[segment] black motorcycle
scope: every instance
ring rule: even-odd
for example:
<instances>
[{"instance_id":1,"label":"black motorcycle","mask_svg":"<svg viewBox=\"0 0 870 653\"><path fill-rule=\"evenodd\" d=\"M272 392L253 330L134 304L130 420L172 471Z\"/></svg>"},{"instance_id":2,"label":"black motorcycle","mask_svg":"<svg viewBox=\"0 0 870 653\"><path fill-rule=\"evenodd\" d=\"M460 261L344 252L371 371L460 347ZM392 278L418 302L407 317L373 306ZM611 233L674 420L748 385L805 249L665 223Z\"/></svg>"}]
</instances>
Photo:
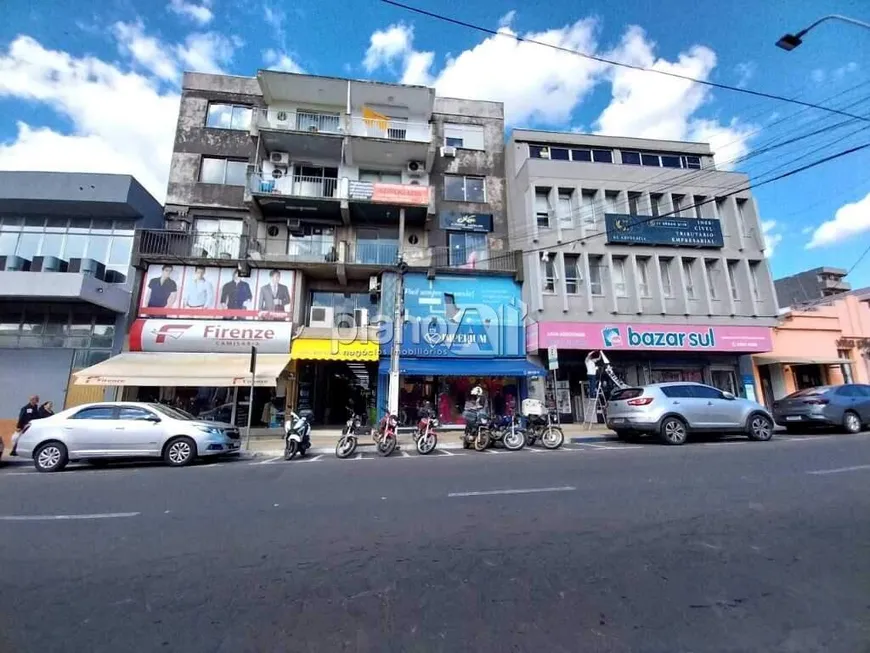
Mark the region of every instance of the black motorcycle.
<instances>
[{"instance_id":1,"label":"black motorcycle","mask_svg":"<svg viewBox=\"0 0 870 653\"><path fill-rule=\"evenodd\" d=\"M466 422L465 430L462 437L463 445L463 449L473 448L477 451L482 452L489 446L492 440L492 434L489 417L482 411L466 411L464 415Z\"/></svg>"}]
</instances>

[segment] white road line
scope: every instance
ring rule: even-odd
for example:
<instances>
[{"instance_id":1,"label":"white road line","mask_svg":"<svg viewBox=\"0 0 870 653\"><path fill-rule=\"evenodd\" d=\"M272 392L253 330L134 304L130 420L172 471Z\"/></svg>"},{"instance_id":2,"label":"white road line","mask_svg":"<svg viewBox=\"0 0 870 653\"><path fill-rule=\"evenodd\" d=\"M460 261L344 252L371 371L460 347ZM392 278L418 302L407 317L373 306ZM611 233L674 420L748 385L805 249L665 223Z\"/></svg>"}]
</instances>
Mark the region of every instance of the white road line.
<instances>
[{"instance_id":1,"label":"white road line","mask_svg":"<svg viewBox=\"0 0 870 653\"><path fill-rule=\"evenodd\" d=\"M446 449L437 449L440 453L448 456L465 455L464 453L456 454L458 453L453 453Z\"/></svg>"},{"instance_id":2,"label":"white road line","mask_svg":"<svg viewBox=\"0 0 870 653\"><path fill-rule=\"evenodd\" d=\"M403 458L409 458L411 457L409 453L408 452L404 450L400 450L400 454L401 454Z\"/></svg>"},{"instance_id":3,"label":"white road line","mask_svg":"<svg viewBox=\"0 0 870 653\"><path fill-rule=\"evenodd\" d=\"M451 498L479 496L500 495L526 494L555 492L567 492L577 490L572 486L564 486L560 487L539 488L521 489L512 489L485 491L480 491L449 493L447 496Z\"/></svg>"},{"instance_id":4,"label":"white road line","mask_svg":"<svg viewBox=\"0 0 870 653\"><path fill-rule=\"evenodd\" d=\"M507 453L503 451L499 451L492 449L486 449L481 453L500 455L505 453Z\"/></svg>"},{"instance_id":5,"label":"white road line","mask_svg":"<svg viewBox=\"0 0 870 653\"><path fill-rule=\"evenodd\" d=\"M316 462L322 459L324 455L325 454L319 454L312 457L303 459L303 462Z\"/></svg>"},{"instance_id":6,"label":"white road line","mask_svg":"<svg viewBox=\"0 0 870 653\"><path fill-rule=\"evenodd\" d=\"M542 453L542 451L538 449L535 449L531 447L524 447L524 451L525 450L531 453Z\"/></svg>"},{"instance_id":7,"label":"white road line","mask_svg":"<svg viewBox=\"0 0 870 653\"><path fill-rule=\"evenodd\" d=\"M258 462L252 464L257 464L261 465L273 463L278 461L283 460L283 456L279 456L281 457L276 457L268 459L267 460Z\"/></svg>"},{"instance_id":8,"label":"white road line","mask_svg":"<svg viewBox=\"0 0 870 653\"><path fill-rule=\"evenodd\" d=\"M825 475L842 473L854 471L870 470L870 465L859 465L853 466L830 469L809 471L806 473L813 475Z\"/></svg>"},{"instance_id":9,"label":"white road line","mask_svg":"<svg viewBox=\"0 0 870 653\"><path fill-rule=\"evenodd\" d=\"M48 521L71 520L85 520L106 519L135 517L141 514L140 512L127 512L123 513L109 513L87 514L53 515L14 515L0 516L0 521Z\"/></svg>"},{"instance_id":10,"label":"white road line","mask_svg":"<svg viewBox=\"0 0 870 653\"><path fill-rule=\"evenodd\" d=\"M783 437L777 438L784 441L788 441L799 442L806 441L827 440L831 439L832 436L822 435L820 436L813 436Z\"/></svg>"}]
</instances>

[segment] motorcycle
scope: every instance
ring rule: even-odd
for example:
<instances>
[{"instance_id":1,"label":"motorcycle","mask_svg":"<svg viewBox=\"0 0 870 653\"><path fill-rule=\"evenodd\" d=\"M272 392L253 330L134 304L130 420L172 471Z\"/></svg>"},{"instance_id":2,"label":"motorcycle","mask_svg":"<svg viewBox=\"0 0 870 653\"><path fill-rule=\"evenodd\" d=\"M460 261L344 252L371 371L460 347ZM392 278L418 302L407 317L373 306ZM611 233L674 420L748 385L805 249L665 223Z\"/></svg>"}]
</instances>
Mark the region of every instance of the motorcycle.
<instances>
[{"instance_id":1,"label":"motorcycle","mask_svg":"<svg viewBox=\"0 0 870 653\"><path fill-rule=\"evenodd\" d=\"M358 438L362 428L362 420L360 416L353 413L353 411L348 411L351 413L342 432L342 434L336 446L336 458L343 459L350 457L356 450L358 443Z\"/></svg>"},{"instance_id":2,"label":"motorcycle","mask_svg":"<svg viewBox=\"0 0 870 653\"><path fill-rule=\"evenodd\" d=\"M398 443L397 434L398 420L396 415L387 412L380 422L377 429L373 429L371 433L379 455L386 457L392 454L397 447Z\"/></svg>"},{"instance_id":3,"label":"motorcycle","mask_svg":"<svg viewBox=\"0 0 870 653\"><path fill-rule=\"evenodd\" d=\"M526 446L533 446L539 439L544 447L551 450L559 448L564 442L564 434L561 428L553 423L552 415L548 413L546 418L540 415L528 415L526 418L529 426L525 432L525 442Z\"/></svg>"},{"instance_id":4,"label":"motorcycle","mask_svg":"<svg viewBox=\"0 0 870 653\"><path fill-rule=\"evenodd\" d=\"M516 451L522 449L526 444L526 434L523 429L514 416L505 415L494 421L492 432L492 442L501 442L505 448L510 451Z\"/></svg>"},{"instance_id":5,"label":"motorcycle","mask_svg":"<svg viewBox=\"0 0 870 653\"><path fill-rule=\"evenodd\" d=\"M488 416L479 411L469 411L465 413L466 425L462 438L464 449L473 448L478 452L482 452L490 445L491 439L491 435L490 422Z\"/></svg>"},{"instance_id":6,"label":"motorcycle","mask_svg":"<svg viewBox=\"0 0 870 653\"><path fill-rule=\"evenodd\" d=\"M418 453L425 455L434 450L437 444L437 436L436 429L439 425L438 420L432 415L432 411L428 409L423 409L420 413L420 418L413 436Z\"/></svg>"},{"instance_id":7,"label":"motorcycle","mask_svg":"<svg viewBox=\"0 0 870 653\"><path fill-rule=\"evenodd\" d=\"M310 416L305 410L301 416L292 411L290 411L289 419L285 420L284 428L285 432L285 444L284 459L290 461L298 454L303 458L311 445L310 437L311 425L309 418Z\"/></svg>"}]
</instances>

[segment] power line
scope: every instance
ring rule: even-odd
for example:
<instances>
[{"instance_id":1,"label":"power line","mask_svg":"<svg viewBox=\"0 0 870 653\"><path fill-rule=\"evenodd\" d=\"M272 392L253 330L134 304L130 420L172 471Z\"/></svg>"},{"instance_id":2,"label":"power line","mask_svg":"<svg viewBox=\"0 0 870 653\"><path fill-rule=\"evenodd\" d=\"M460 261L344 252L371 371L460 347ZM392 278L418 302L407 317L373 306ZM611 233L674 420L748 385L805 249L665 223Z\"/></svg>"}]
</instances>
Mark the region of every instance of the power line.
<instances>
[{"instance_id":1,"label":"power line","mask_svg":"<svg viewBox=\"0 0 870 653\"><path fill-rule=\"evenodd\" d=\"M794 104L869 122L870 118L860 116L840 110L771 93L733 86L721 83L693 78L689 76L667 71L648 68L581 52L570 48L523 37L516 34L509 34L412 6L393 0L380 0L380 2L420 15L474 30L494 36L503 36L512 38L519 42L529 43L576 55L599 63L626 68L638 71L654 73L711 87Z\"/></svg>"},{"instance_id":2,"label":"power line","mask_svg":"<svg viewBox=\"0 0 870 653\"><path fill-rule=\"evenodd\" d=\"M870 244L859 257L855 263L849 268L846 276L852 272L862 261L867 255L870 251Z\"/></svg>"}]
</instances>

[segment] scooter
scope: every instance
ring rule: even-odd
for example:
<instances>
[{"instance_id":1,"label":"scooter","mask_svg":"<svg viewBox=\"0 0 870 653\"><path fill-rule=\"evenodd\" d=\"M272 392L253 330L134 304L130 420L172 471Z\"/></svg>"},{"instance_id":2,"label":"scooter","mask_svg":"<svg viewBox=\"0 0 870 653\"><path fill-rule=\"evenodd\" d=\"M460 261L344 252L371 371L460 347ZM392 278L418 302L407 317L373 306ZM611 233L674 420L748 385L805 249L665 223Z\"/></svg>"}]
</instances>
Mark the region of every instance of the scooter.
<instances>
[{"instance_id":1,"label":"scooter","mask_svg":"<svg viewBox=\"0 0 870 653\"><path fill-rule=\"evenodd\" d=\"M290 461L299 453L300 457L304 457L311 444L310 438L311 426L307 412L303 412L303 416L291 411L289 417L285 422L284 426L285 432L285 444L284 459Z\"/></svg>"},{"instance_id":2,"label":"scooter","mask_svg":"<svg viewBox=\"0 0 870 653\"><path fill-rule=\"evenodd\" d=\"M436 429L439 425L438 421L433 415L432 411L428 408L424 408L420 413L420 418L413 436L418 453L425 455L434 450L437 444L437 436Z\"/></svg>"}]
</instances>

